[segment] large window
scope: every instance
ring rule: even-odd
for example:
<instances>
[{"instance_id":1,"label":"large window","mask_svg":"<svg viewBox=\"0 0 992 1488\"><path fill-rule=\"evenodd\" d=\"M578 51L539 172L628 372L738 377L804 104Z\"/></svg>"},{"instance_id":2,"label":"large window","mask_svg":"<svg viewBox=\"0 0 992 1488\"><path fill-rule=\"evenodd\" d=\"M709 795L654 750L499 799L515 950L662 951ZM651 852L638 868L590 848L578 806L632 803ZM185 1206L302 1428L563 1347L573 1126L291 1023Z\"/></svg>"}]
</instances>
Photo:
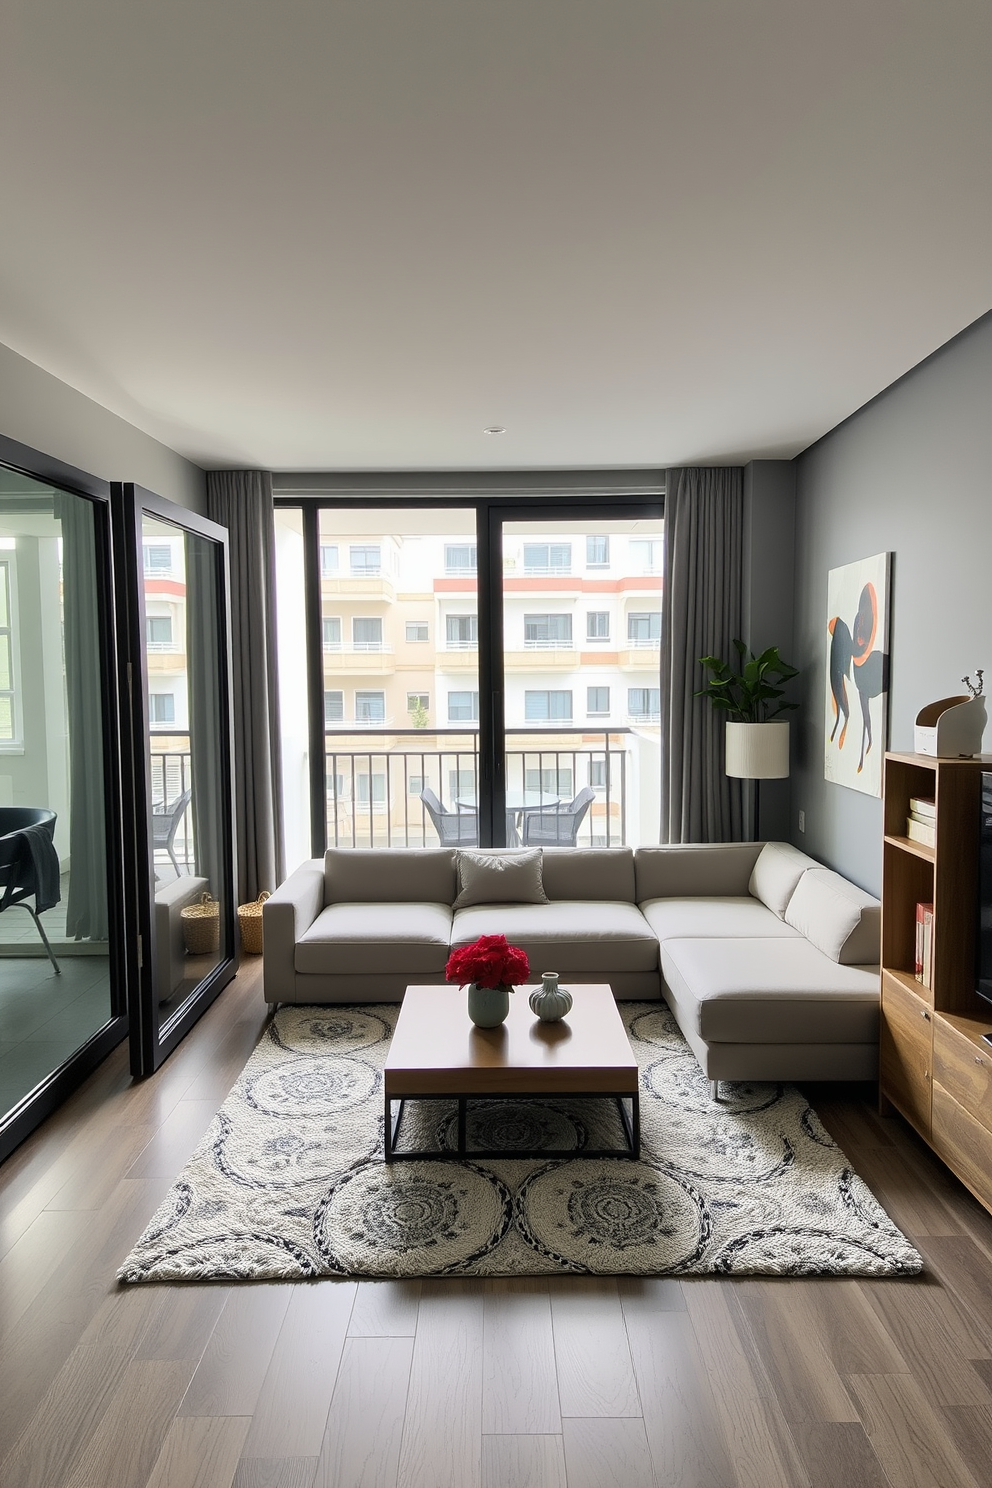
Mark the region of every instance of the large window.
<instances>
[{"instance_id":1,"label":"large window","mask_svg":"<svg viewBox=\"0 0 992 1488\"><path fill-rule=\"evenodd\" d=\"M567 613L553 613L551 614L524 614L524 629L525 647L530 648L541 648L572 647L572 616Z\"/></svg>"},{"instance_id":2,"label":"large window","mask_svg":"<svg viewBox=\"0 0 992 1488\"><path fill-rule=\"evenodd\" d=\"M446 644L448 649L471 649L477 647L478 639L478 626L477 615L447 615L446 620Z\"/></svg>"},{"instance_id":3,"label":"large window","mask_svg":"<svg viewBox=\"0 0 992 1488\"><path fill-rule=\"evenodd\" d=\"M572 722L572 690L559 690L525 690L525 718L529 721L555 721Z\"/></svg>"},{"instance_id":4,"label":"large window","mask_svg":"<svg viewBox=\"0 0 992 1488\"><path fill-rule=\"evenodd\" d=\"M456 690L448 692L448 722L455 723L466 721L477 721L479 710L479 692Z\"/></svg>"},{"instance_id":5,"label":"large window","mask_svg":"<svg viewBox=\"0 0 992 1488\"><path fill-rule=\"evenodd\" d=\"M567 574L571 573L571 543L525 543L523 547L524 567L526 575L544 575Z\"/></svg>"}]
</instances>

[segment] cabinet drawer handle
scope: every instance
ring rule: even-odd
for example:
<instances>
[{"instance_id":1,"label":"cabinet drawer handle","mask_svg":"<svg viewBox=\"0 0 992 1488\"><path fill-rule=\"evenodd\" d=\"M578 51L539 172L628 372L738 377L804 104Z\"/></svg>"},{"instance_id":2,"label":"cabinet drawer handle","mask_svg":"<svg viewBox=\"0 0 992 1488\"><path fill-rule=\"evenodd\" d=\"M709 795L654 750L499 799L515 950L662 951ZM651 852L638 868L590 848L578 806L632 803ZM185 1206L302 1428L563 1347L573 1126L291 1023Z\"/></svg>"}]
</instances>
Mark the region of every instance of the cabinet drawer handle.
<instances>
[{"instance_id":1,"label":"cabinet drawer handle","mask_svg":"<svg viewBox=\"0 0 992 1488\"><path fill-rule=\"evenodd\" d=\"M925 1009L920 1009L921 1015L924 1019L929 1020L931 1016L929 1010Z\"/></svg>"}]
</instances>

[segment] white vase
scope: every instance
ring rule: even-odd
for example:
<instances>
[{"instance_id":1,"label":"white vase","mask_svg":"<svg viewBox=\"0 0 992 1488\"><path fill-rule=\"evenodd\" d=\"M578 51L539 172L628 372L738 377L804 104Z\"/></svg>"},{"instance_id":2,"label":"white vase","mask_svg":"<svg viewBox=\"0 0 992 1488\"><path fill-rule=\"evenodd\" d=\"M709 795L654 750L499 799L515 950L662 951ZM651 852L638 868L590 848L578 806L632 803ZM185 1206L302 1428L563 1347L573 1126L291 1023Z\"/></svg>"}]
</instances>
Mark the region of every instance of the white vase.
<instances>
[{"instance_id":1,"label":"white vase","mask_svg":"<svg viewBox=\"0 0 992 1488\"><path fill-rule=\"evenodd\" d=\"M783 779L789 776L789 723L786 719L758 723L727 721L726 726L726 759L725 772L727 776L752 780Z\"/></svg>"},{"instance_id":2,"label":"white vase","mask_svg":"<svg viewBox=\"0 0 992 1488\"><path fill-rule=\"evenodd\" d=\"M559 986L557 972L544 972L542 978L542 986L534 990L529 997L529 1006L541 1021L558 1021L570 1011L573 1001L571 994Z\"/></svg>"}]
</instances>

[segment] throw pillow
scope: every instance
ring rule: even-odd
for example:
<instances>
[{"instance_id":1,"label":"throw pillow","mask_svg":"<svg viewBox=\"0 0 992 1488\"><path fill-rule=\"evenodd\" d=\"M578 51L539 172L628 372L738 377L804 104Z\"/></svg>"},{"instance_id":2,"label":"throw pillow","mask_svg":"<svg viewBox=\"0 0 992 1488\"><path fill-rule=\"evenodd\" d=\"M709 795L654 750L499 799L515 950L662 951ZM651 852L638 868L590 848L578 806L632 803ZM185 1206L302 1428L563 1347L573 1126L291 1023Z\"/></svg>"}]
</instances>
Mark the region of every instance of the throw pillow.
<instances>
[{"instance_id":1,"label":"throw pillow","mask_svg":"<svg viewBox=\"0 0 992 1488\"><path fill-rule=\"evenodd\" d=\"M543 886L541 849L536 848L518 852L490 853L460 849L456 857L459 886L459 891L453 906L455 910L481 904L502 903L528 904L549 902Z\"/></svg>"},{"instance_id":2,"label":"throw pillow","mask_svg":"<svg viewBox=\"0 0 992 1488\"><path fill-rule=\"evenodd\" d=\"M784 919L787 906L802 876L807 869L819 867L817 862L789 844L780 842L768 842L763 847L755 863L748 886L750 894L757 898L776 914L779 919Z\"/></svg>"}]
</instances>

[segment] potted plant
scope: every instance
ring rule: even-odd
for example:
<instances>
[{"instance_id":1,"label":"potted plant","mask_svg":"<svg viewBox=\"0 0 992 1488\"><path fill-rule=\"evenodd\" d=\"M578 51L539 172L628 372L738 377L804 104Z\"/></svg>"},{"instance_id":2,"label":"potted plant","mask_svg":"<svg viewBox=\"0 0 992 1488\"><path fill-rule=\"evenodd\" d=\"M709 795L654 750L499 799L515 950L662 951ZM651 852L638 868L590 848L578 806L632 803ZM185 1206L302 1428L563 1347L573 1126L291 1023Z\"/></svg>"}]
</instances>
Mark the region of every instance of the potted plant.
<instances>
[{"instance_id":1,"label":"potted plant","mask_svg":"<svg viewBox=\"0 0 992 1488\"><path fill-rule=\"evenodd\" d=\"M722 659L712 656L700 657L700 663L710 674L708 682L695 695L709 698L713 706L726 714L726 774L747 779L785 778L789 772L789 723L778 716L799 705L783 700L786 683L798 675L800 671L782 660L778 648L773 645L756 657L740 639L734 639L737 670Z\"/></svg>"}]
</instances>

